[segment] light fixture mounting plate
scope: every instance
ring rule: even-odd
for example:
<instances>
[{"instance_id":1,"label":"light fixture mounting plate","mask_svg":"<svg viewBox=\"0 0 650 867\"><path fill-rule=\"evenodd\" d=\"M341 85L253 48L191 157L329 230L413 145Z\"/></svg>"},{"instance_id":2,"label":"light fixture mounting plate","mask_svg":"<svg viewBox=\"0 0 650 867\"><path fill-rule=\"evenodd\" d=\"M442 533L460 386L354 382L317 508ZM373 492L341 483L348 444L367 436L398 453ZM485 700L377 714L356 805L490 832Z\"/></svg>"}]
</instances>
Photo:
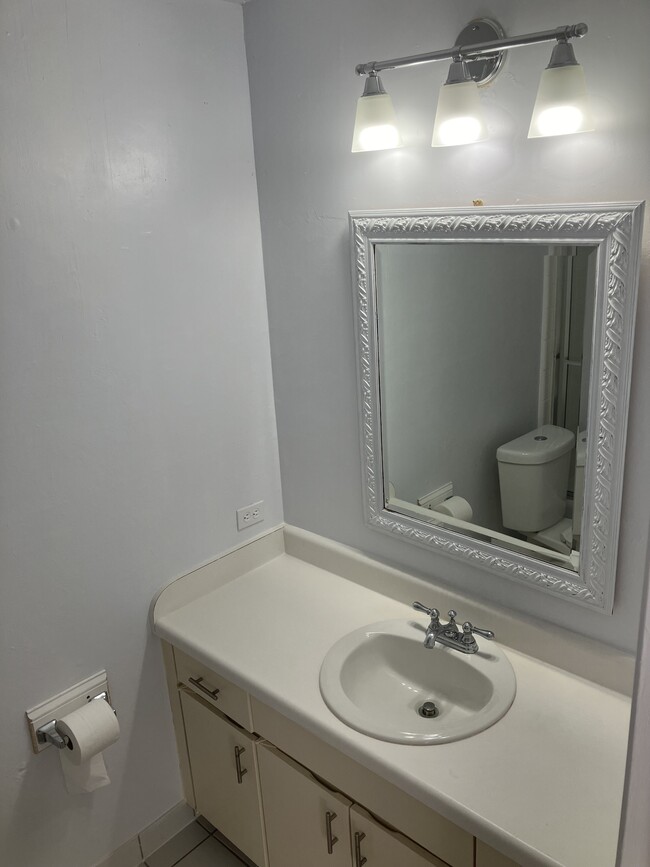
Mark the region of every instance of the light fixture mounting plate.
<instances>
[{"instance_id":1,"label":"light fixture mounting plate","mask_svg":"<svg viewBox=\"0 0 650 867\"><path fill-rule=\"evenodd\" d=\"M501 39L505 38L505 32L499 23L491 19L485 18L479 18L471 21L459 34L456 40L456 46L465 47L472 45ZM495 51L495 53L474 58L465 58L471 77L479 86L487 85L495 78L504 63L505 51Z\"/></svg>"}]
</instances>

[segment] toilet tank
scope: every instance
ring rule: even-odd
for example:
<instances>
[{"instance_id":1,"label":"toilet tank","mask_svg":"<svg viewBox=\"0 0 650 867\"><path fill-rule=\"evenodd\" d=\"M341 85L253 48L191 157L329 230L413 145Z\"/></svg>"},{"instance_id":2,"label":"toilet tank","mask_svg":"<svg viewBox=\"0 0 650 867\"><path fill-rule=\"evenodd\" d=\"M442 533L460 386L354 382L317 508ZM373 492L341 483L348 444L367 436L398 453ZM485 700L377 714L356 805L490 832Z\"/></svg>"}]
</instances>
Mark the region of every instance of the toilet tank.
<instances>
[{"instance_id":1,"label":"toilet tank","mask_svg":"<svg viewBox=\"0 0 650 867\"><path fill-rule=\"evenodd\" d=\"M571 455L575 438L571 431L554 425L544 425L499 447L497 453L503 526L522 533L533 533L549 527L565 516L567 489Z\"/></svg>"}]
</instances>

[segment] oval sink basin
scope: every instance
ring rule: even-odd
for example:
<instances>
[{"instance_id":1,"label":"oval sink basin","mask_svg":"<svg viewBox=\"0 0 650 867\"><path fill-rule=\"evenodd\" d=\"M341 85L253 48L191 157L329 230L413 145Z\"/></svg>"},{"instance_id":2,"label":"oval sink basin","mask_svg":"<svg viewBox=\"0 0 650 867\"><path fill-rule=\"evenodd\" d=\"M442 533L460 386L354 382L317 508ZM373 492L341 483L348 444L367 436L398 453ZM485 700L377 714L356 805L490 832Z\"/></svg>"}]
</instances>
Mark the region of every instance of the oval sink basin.
<instances>
[{"instance_id":1,"label":"oval sink basin","mask_svg":"<svg viewBox=\"0 0 650 867\"><path fill-rule=\"evenodd\" d=\"M516 679L511 664L502 650L492 642L479 638L479 652L467 654L439 645L429 650L423 646L425 630L422 624L405 620L391 620L372 624L350 633L333 645L325 657L320 672L320 688L323 699L332 712L349 726L367 735L391 742L411 744L432 744L458 740L480 732L497 722L510 708L516 694Z\"/></svg>"}]
</instances>

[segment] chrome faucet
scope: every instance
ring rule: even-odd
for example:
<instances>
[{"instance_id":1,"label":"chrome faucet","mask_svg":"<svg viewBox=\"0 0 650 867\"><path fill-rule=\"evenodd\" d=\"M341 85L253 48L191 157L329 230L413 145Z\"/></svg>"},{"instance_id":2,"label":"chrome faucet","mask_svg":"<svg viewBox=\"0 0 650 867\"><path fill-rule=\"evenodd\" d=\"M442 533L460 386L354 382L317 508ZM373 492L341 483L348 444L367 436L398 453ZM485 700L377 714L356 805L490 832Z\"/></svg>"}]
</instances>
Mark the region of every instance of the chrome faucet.
<instances>
[{"instance_id":1,"label":"chrome faucet","mask_svg":"<svg viewBox=\"0 0 650 867\"><path fill-rule=\"evenodd\" d=\"M464 622L461 631L456 622L457 612L451 608L448 613L450 620L446 623L440 622L440 613L438 609L427 607L418 602L413 602L413 608L426 614L430 617L430 622L427 628L424 641L424 647L431 650L437 642L445 646L450 647L464 653L475 653L479 650L479 646L474 637L474 633L490 640L495 637L495 633L490 630L475 627L468 621Z\"/></svg>"}]
</instances>

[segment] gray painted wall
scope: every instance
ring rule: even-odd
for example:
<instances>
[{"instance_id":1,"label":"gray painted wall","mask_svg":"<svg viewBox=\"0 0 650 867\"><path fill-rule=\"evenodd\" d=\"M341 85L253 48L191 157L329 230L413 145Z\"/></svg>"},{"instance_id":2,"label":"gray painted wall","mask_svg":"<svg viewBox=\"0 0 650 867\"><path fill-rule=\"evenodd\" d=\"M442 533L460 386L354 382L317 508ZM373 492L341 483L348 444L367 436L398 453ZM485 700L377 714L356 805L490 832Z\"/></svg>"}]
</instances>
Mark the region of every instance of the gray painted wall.
<instances>
[{"instance_id":1,"label":"gray painted wall","mask_svg":"<svg viewBox=\"0 0 650 867\"><path fill-rule=\"evenodd\" d=\"M511 51L501 75L483 96L492 135L489 141L468 147L431 149L430 142L436 93L446 74L446 63L385 73L384 81L394 100L408 148L367 154L350 154L354 109L363 84L353 73L356 63L450 46L467 21L484 10L468 0L403 0L389 4L368 0L251 0L244 9L272 347L274 381L286 520L424 576L433 576L480 598L552 621L627 649L635 648L650 504L649 400L650 320L648 273L650 233L646 229L637 328L615 610L609 618L372 531L363 523L358 419L347 210L471 205L479 197L488 205L641 199L650 194L649 106L647 96L650 62L645 42L650 23L648 0L630 0L614 5L604 0L555 0L542 4L494 0L488 10L511 35L568 23L587 20L591 31L575 48L585 68L598 125L596 133L528 141L526 135L539 77L551 54L548 45Z\"/></svg>"},{"instance_id":2,"label":"gray painted wall","mask_svg":"<svg viewBox=\"0 0 650 867\"><path fill-rule=\"evenodd\" d=\"M0 461L2 468L0 541L0 862L7 867L90 867L182 799L178 766L158 640L149 634L148 608L158 588L264 529L236 533L235 508L264 498L268 527L283 520L241 7L218 0L32 0L6 0L0 7L3 49L0 53L0 288ZM23 711L105 667L123 735L105 754L112 784L90 795L71 796L65 791L56 749L32 756Z\"/></svg>"}]
</instances>

